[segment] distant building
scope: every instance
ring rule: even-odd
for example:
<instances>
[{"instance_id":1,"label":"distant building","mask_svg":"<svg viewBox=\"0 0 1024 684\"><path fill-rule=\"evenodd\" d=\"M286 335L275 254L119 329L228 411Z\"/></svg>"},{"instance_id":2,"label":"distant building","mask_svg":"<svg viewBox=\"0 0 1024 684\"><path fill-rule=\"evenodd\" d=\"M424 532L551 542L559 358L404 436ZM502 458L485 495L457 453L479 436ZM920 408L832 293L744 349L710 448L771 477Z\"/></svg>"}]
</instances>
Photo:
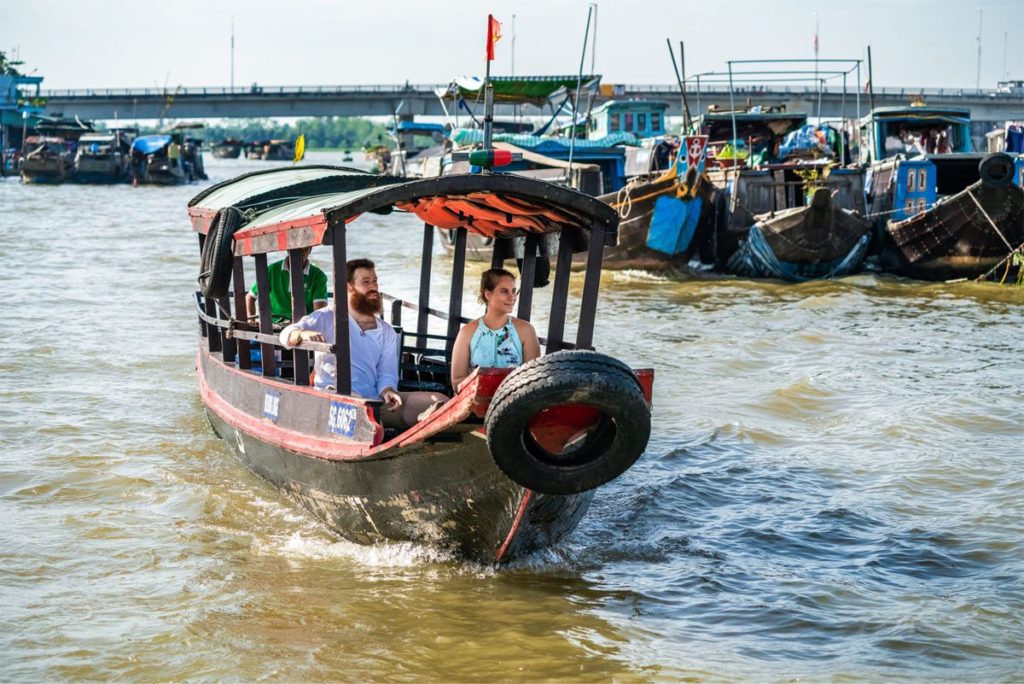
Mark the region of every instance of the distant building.
<instances>
[{"instance_id":1,"label":"distant building","mask_svg":"<svg viewBox=\"0 0 1024 684\"><path fill-rule=\"evenodd\" d=\"M632 133L640 138L665 135L665 113L668 107L667 103L659 101L635 100L612 100L603 104L592 111L589 123L589 138L596 139L618 132Z\"/></svg>"}]
</instances>

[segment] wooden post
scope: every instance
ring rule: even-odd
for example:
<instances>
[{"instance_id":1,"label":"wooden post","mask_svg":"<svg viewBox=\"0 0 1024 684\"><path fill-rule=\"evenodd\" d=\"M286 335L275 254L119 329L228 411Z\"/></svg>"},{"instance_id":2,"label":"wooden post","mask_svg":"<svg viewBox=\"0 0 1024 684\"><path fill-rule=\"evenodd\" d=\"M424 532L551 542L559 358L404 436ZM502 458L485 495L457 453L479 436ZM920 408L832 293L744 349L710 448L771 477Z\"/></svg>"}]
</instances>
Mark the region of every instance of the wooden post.
<instances>
[{"instance_id":1,"label":"wooden post","mask_svg":"<svg viewBox=\"0 0 1024 684\"><path fill-rule=\"evenodd\" d=\"M234 364L237 351L236 340L228 335L228 330L224 328L218 328L223 362L226 364ZM231 317L231 306L229 298L226 294L218 302L220 310L224 312L229 320Z\"/></svg>"},{"instance_id":2,"label":"wooden post","mask_svg":"<svg viewBox=\"0 0 1024 684\"><path fill-rule=\"evenodd\" d=\"M212 325L207 325L207 331L208 349L211 354L221 352L221 339L220 328ZM217 317L216 300L206 297L204 300L206 315L213 317Z\"/></svg>"},{"instance_id":3,"label":"wooden post","mask_svg":"<svg viewBox=\"0 0 1024 684\"><path fill-rule=\"evenodd\" d=\"M529 234L525 240L523 265L521 272L520 293L517 314L518 318L529 321L531 316L533 287L536 269L537 249L540 237L535 234Z\"/></svg>"},{"instance_id":4,"label":"wooden post","mask_svg":"<svg viewBox=\"0 0 1024 684\"><path fill-rule=\"evenodd\" d=\"M461 324L461 312L464 284L465 256L466 252L467 228L457 228L454 252L452 278L449 305L449 316L447 329L446 352L446 360L450 361L455 338L458 334Z\"/></svg>"},{"instance_id":5,"label":"wooden post","mask_svg":"<svg viewBox=\"0 0 1024 684\"><path fill-rule=\"evenodd\" d=\"M267 255L263 253L254 255L256 280L257 284L257 296L259 312L259 325L261 333L269 335L273 333L272 314L269 293L269 287L267 261ZM261 342L262 374L268 377L274 377L276 373L275 345Z\"/></svg>"},{"instance_id":6,"label":"wooden post","mask_svg":"<svg viewBox=\"0 0 1024 684\"><path fill-rule=\"evenodd\" d=\"M292 249L288 251L290 283L292 298L292 321L297 322L308 313L305 306L305 294L303 256L303 249ZM296 385L309 386L309 353L299 349L292 350L293 355L294 377Z\"/></svg>"},{"instance_id":7,"label":"wooden post","mask_svg":"<svg viewBox=\"0 0 1024 684\"><path fill-rule=\"evenodd\" d=\"M336 392L340 395L351 395L351 357L349 333L349 316L347 296L347 287L348 275L347 270L346 227L343 220L333 227L332 248L334 264L333 288L334 294L335 336L334 350L337 371L336 384Z\"/></svg>"},{"instance_id":8,"label":"wooden post","mask_svg":"<svg viewBox=\"0 0 1024 684\"><path fill-rule=\"evenodd\" d=\"M498 238L496 237L493 242L492 249L491 269L504 268L504 262L511 252L511 240L507 238Z\"/></svg>"},{"instance_id":9,"label":"wooden post","mask_svg":"<svg viewBox=\"0 0 1024 684\"><path fill-rule=\"evenodd\" d=\"M594 226L591 232L588 257L576 341L576 349L588 349L593 347L593 334L602 268L603 251L606 233L603 226ZM561 260L561 249L558 256Z\"/></svg>"},{"instance_id":10,"label":"wooden post","mask_svg":"<svg viewBox=\"0 0 1024 684\"><path fill-rule=\"evenodd\" d=\"M556 352L563 348L563 338L572 256L572 240L567 238L568 236L564 230L560 235L556 267L547 337L546 353Z\"/></svg>"},{"instance_id":11,"label":"wooden post","mask_svg":"<svg viewBox=\"0 0 1024 684\"><path fill-rule=\"evenodd\" d=\"M207 325L203 319L199 317L200 332L202 337L207 337L209 333ZM201 256L205 243L206 235L200 232L201 233L197 233L199 245L200 255ZM23 139L23 145L24 143L24 137Z\"/></svg>"},{"instance_id":12,"label":"wooden post","mask_svg":"<svg viewBox=\"0 0 1024 684\"><path fill-rule=\"evenodd\" d=\"M435 227L425 222L422 248L417 323L417 336L416 346L422 348L426 347L426 335L428 331L429 319L428 309L429 305L433 244L435 232Z\"/></svg>"},{"instance_id":13,"label":"wooden post","mask_svg":"<svg viewBox=\"0 0 1024 684\"><path fill-rule=\"evenodd\" d=\"M242 257L235 257L233 264L233 278L235 319L248 321L246 302L246 291ZM251 369L250 346L250 340L243 340L237 344L238 352L238 367L245 370Z\"/></svg>"}]
</instances>

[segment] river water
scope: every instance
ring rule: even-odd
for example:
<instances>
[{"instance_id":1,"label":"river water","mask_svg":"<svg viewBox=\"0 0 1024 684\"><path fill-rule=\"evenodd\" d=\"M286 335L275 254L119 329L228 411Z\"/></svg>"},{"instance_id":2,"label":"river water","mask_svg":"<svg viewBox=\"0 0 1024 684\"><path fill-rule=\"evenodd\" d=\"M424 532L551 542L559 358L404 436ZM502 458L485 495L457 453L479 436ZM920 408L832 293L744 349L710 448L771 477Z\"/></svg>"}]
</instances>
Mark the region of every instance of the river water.
<instances>
[{"instance_id":1,"label":"river water","mask_svg":"<svg viewBox=\"0 0 1024 684\"><path fill-rule=\"evenodd\" d=\"M243 467L211 432L199 400L194 369L196 323L191 302L199 250L185 215L186 202L206 184L174 188L31 186L0 180L0 250L4 338L0 372L0 667L5 679L464 681L750 679L754 680L1024 680L1024 356L1021 352L1024 291L990 284L927 284L873 275L799 285L729 279L670 281L640 273L604 274L595 345L633 365L656 367L653 431L648 451L632 470L600 491L588 516L565 544L500 570L467 565L411 544L362 547L339 540ZM373 256L385 291L411 296L416 290L420 224L411 217L365 217L351 226L348 254ZM209 160L211 183L267 164L244 160ZM339 155L312 153L312 161L338 162ZM325 265L329 250L319 249L312 259ZM446 297L438 275L435 302Z\"/></svg>"}]
</instances>

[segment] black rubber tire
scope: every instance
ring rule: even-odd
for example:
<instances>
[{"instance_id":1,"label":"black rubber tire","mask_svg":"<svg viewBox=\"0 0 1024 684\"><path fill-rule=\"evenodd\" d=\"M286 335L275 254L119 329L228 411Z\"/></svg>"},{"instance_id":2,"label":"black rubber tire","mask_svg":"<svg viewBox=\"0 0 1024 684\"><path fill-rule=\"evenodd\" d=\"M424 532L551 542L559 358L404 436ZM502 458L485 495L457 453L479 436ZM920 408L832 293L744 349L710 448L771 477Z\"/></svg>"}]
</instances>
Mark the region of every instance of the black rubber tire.
<instances>
[{"instance_id":1,"label":"black rubber tire","mask_svg":"<svg viewBox=\"0 0 1024 684\"><path fill-rule=\"evenodd\" d=\"M1015 173L1015 167L1013 158L1009 154L996 152L985 156L979 164L979 177L985 185L992 188L1002 188L1007 186L1013 181Z\"/></svg>"},{"instance_id":2,"label":"black rubber tire","mask_svg":"<svg viewBox=\"0 0 1024 684\"><path fill-rule=\"evenodd\" d=\"M241 213L232 206L217 211L203 245L198 282L201 293L206 297L218 299L227 295L233 267L233 235L242 222Z\"/></svg>"},{"instance_id":3,"label":"black rubber tire","mask_svg":"<svg viewBox=\"0 0 1024 684\"><path fill-rule=\"evenodd\" d=\"M650 432L650 410L636 376L630 368L616 359L592 351L565 351L543 356L515 369L501 384L490 404L486 417L487 441L492 458L500 469L516 483L531 490L547 494L566 495L587 491L607 483L627 470L645 450ZM595 407L605 415L601 423L583 444L566 457L555 457L534 442L527 429L530 420L542 409L558 404L581 404Z\"/></svg>"}]
</instances>

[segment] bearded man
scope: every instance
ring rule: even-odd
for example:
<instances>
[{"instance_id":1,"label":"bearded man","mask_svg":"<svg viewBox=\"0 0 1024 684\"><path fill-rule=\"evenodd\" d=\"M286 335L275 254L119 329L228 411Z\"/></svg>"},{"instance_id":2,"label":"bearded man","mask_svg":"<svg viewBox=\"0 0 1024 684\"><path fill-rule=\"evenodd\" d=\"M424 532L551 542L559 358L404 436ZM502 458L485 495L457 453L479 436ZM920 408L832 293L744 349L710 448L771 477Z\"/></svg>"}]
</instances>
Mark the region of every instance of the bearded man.
<instances>
[{"instance_id":1,"label":"bearded man","mask_svg":"<svg viewBox=\"0 0 1024 684\"><path fill-rule=\"evenodd\" d=\"M447 400L444 395L426 392L398 393L399 337L394 328L380 317L383 307L374 263L366 258L347 261L347 281L351 367L351 386L354 394L369 399L380 398L384 403L383 422L386 427L407 427L415 423L419 414L435 402ZM305 341L334 343L336 338L334 309L335 303L333 299L326 308L318 309L283 330L280 337L282 344L290 350ZM315 352L315 388L330 391L336 387L337 362L334 354Z\"/></svg>"}]
</instances>

